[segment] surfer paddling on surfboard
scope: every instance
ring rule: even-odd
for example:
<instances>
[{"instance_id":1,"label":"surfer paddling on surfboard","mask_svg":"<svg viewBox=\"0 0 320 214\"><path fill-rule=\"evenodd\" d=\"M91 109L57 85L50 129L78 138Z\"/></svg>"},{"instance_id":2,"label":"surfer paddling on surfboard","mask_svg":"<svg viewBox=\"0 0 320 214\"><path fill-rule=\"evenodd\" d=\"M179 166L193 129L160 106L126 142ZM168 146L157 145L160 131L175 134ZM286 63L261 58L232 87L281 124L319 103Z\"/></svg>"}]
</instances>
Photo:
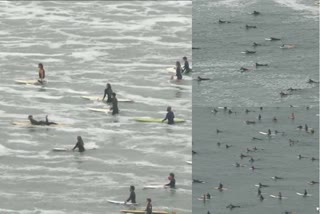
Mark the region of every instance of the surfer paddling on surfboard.
<instances>
[{"instance_id":1,"label":"surfer paddling on surfboard","mask_svg":"<svg viewBox=\"0 0 320 214\"><path fill-rule=\"evenodd\" d=\"M77 142L73 149L72 148L73 152L77 147L79 151L80 152L84 152L85 151L84 144L84 143L81 136L78 136L77 138Z\"/></svg>"},{"instance_id":2,"label":"surfer paddling on surfboard","mask_svg":"<svg viewBox=\"0 0 320 214\"><path fill-rule=\"evenodd\" d=\"M48 119L48 115L44 118L46 118L46 121L38 121L32 118L34 117L31 115L29 115L28 118L31 124L34 125L49 125L47 126L52 125L57 125L57 123L51 122L50 123Z\"/></svg>"},{"instance_id":3,"label":"surfer paddling on surfboard","mask_svg":"<svg viewBox=\"0 0 320 214\"><path fill-rule=\"evenodd\" d=\"M169 180L171 181L169 183L164 185L166 187L175 188L175 184L176 182L174 173L170 173L168 179Z\"/></svg>"},{"instance_id":4,"label":"surfer paddling on surfboard","mask_svg":"<svg viewBox=\"0 0 320 214\"><path fill-rule=\"evenodd\" d=\"M109 109L112 110L112 115L114 115L119 114L118 103L118 101L116 97L116 93L112 92L112 107Z\"/></svg>"},{"instance_id":5,"label":"surfer paddling on surfboard","mask_svg":"<svg viewBox=\"0 0 320 214\"><path fill-rule=\"evenodd\" d=\"M40 63L38 64L39 72L39 78L38 82L42 84L43 84L43 80L45 79L45 72L44 67L42 63Z\"/></svg>"},{"instance_id":6,"label":"surfer paddling on surfboard","mask_svg":"<svg viewBox=\"0 0 320 214\"><path fill-rule=\"evenodd\" d=\"M169 107L171 106L167 107L167 112L166 117L161 121L163 122L167 120L168 120L168 124L170 125L174 124L174 117L175 117L171 107Z\"/></svg>"},{"instance_id":7,"label":"surfer paddling on surfboard","mask_svg":"<svg viewBox=\"0 0 320 214\"><path fill-rule=\"evenodd\" d=\"M191 70L189 66L189 61L188 63L187 57L184 56L183 58L184 64L184 68L182 69L182 73L188 74Z\"/></svg>"},{"instance_id":8,"label":"surfer paddling on surfboard","mask_svg":"<svg viewBox=\"0 0 320 214\"><path fill-rule=\"evenodd\" d=\"M147 198L147 205L145 211L146 211L145 214L152 214L152 209L151 198Z\"/></svg>"},{"instance_id":9,"label":"surfer paddling on surfboard","mask_svg":"<svg viewBox=\"0 0 320 214\"><path fill-rule=\"evenodd\" d=\"M124 202L125 204L130 201L131 201L132 204L135 204L136 203L136 199L135 188L134 186L130 186L130 195L128 199Z\"/></svg>"},{"instance_id":10,"label":"surfer paddling on surfboard","mask_svg":"<svg viewBox=\"0 0 320 214\"><path fill-rule=\"evenodd\" d=\"M104 95L102 99L103 101L107 95L107 99L106 103L111 103L112 101L112 95L113 91L112 90L110 82L109 84L108 82L104 91Z\"/></svg>"}]
</instances>

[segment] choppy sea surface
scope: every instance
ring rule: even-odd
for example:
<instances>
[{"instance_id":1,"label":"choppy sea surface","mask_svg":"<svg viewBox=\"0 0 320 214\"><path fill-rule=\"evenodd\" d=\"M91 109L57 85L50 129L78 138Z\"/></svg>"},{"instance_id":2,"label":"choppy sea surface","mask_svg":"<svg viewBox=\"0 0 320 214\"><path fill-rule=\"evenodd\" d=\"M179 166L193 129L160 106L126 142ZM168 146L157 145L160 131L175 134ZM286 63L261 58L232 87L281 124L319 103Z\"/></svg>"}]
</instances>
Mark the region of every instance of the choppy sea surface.
<instances>
[{"instance_id":1,"label":"choppy sea surface","mask_svg":"<svg viewBox=\"0 0 320 214\"><path fill-rule=\"evenodd\" d=\"M174 66L175 62L185 56L189 57L191 64L191 2L104 1L42 1L0 1L0 138L0 213L52 213L56 214L71 213L118 213L124 207L107 203L108 199L123 201L129 196L129 185L135 185L138 201L144 209L146 197L152 198L154 209L173 209L180 213L191 213L191 166L184 161L191 160L191 78L186 76L180 84L170 80L170 75L166 69ZM107 105L100 102L81 99L80 96L101 96L108 81L120 98L133 99L135 103L119 103L120 115L114 117L109 114L89 111L89 107L106 109ZM169 105L173 108L176 116L188 120L183 124L176 125L137 123L132 118L146 116L163 118ZM60 127L24 127L11 125L13 121L25 120L30 113L37 119L44 119L45 115L49 115L49 119L65 125ZM170 171L175 173L178 187L176 191L163 190L142 190L143 186L153 183L165 184ZM37 66L40 62L44 64L48 84L41 86L15 84L14 80L37 79ZM65 147L70 148L75 144L77 135L82 135L87 151L82 154L75 152L51 152L54 147Z\"/></svg>"},{"instance_id":2,"label":"choppy sea surface","mask_svg":"<svg viewBox=\"0 0 320 214\"><path fill-rule=\"evenodd\" d=\"M219 0L214 1L196 0L193 3L193 47L198 49L193 49L194 59L194 77L198 76L211 78L211 81L205 81L193 85L193 99L194 105L237 106L278 106L287 107L291 105L298 105L302 103L306 105L318 106L319 90L319 84L307 84L308 79L319 80L319 6L316 0ZM281 44L290 44L296 47L288 49L280 49ZM280 41L266 41L265 38L275 37L283 40ZM255 63L268 64L268 67L254 67ZM243 54L244 50L256 51L256 54ZM282 91L291 95L284 97L278 95ZM249 72L240 72L241 67L249 68ZM303 89L292 92L285 91L290 88ZM250 15L255 10L262 14L257 16ZM257 26L253 29L246 29L244 25ZM231 22L223 24L218 23L218 19ZM261 44L255 48L252 46L253 42Z\"/></svg>"}]
</instances>

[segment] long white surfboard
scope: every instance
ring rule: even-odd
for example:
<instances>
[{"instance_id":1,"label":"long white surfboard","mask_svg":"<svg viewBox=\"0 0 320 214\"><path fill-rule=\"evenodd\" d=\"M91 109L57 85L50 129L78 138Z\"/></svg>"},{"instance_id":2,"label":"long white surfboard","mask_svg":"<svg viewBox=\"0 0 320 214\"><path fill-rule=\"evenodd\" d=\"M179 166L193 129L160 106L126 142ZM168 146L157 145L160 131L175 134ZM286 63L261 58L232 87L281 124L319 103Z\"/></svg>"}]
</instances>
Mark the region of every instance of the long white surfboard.
<instances>
[{"instance_id":1,"label":"long white surfboard","mask_svg":"<svg viewBox=\"0 0 320 214\"><path fill-rule=\"evenodd\" d=\"M145 211L143 210L120 210L120 212L125 213L140 214L145 214ZM164 211L152 211L152 214L169 214L168 212Z\"/></svg>"},{"instance_id":2,"label":"long white surfboard","mask_svg":"<svg viewBox=\"0 0 320 214\"><path fill-rule=\"evenodd\" d=\"M280 197L279 196L271 195L270 196L271 198L280 199ZM282 195L281 199L287 199L287 197L283 197Z\"/></svg>"},{"instance_id":3,"label":"long white surfboard","mask_svg":"<svg viewBox=\"0 0 320 214\"><path fill-rule=\"evenodd\" d=\"M15 83L20 84L35 85L42 85L47 83L49 81L45 80L44 80L42 84L37 80L15 80Z\"/></svg>"},{"instance_id":4,"label":"long white surfboard","mask_svg":"<svg viewBox=\"0 0 320 214\"><path fill-rule=\"evenodd\" d=\"M102 97L100 96L101 97L97 96L79 96L83 99L94 101L102 101ZM128 99L124 99L120 98L119 97L118 102L133 102L135 101Z\"/></svg>"},{"instance_id":5,"label":"long white surfboard","mask_svg":"<svg viewBox=\"0 0 320 214\"><path fill-rule=\"evenodd\" d=\"M192 165L192 161L186 161L187 164Z\"/></svg>"},{"instance_id":6,"label":"long white surfboard","mask_svg":"<svg viewBox=\"0 0 320 214\"><path fill-rule=\"evenodd\" d=\"M138 205L138 203L133 203L129 202L125 203L124 201L108 200L106 201L113 204L124 205Z\"/></svg>"},{"instance_id":7,"label":"long white surfboard","mask_svg":"<svg viewBox=\"0 0 320 214\"><path fill-rule=\"evenodd\" d=\"M307 194L306 196L302 193L296 192L297 195L307 197L313 196L311 194Z\"/></svg>"},{"instance_id":8,"label":"long white surfboard","mask_svg":"<svg viewBox=\"0 0 320 214\"><path fill-rule=\"evenodd\" d=\"M91 111L98 112L110 113L113 112L109 109L103 108L89 108L87 109Z\"/></svg>"}]
</instances>

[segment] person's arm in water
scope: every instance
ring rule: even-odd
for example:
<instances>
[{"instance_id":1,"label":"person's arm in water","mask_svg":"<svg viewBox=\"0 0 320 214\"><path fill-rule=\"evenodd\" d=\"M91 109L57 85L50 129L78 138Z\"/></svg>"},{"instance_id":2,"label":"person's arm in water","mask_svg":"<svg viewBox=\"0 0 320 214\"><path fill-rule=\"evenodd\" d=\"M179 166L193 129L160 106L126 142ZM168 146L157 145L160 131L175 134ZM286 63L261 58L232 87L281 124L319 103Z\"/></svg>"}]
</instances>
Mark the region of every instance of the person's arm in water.
<instances>
[{"instance_id":1,"label":"person's arm in water","mask_svg":"<svg viewBox=\"0 0 320 214\"><path fill-rule=\"evenodd\" d=\"M168 114L167 112L166 117L161 121L163 122L167 120L168 118Z\"/></svg>"},{"instance_id":2,"label":"person's arm in water","mask_svg":"<svg viewBox=\"0 0 320 214\"><path fill-rule=\"evenodd\" d=\"M77 147L78 148L79 147L79 143L78 141L72 150L74 151Z\"/></svg>"},{"instance_id":3,"label":"person's arm in water","mask_svg":"<svg viewBox=\"0 0 320 214\"><path fill-rule=\"evenodd\" d=\"M107 94L107 89L105 89L103 99L101 100L104 100Z\"/></svg>"},{"instance_id":4,"label":"person's arm in water","mask_svg":"<svg viewBox=\"0 0 320 214\"><path fill-rule=\"evenodd\" d=\"M131 192L129 198L124 202L128 202L133 200L133 196L134 194L135 193Z\"/></svg>"},{"instance_id":5,"label":"person's arm in water","mask_svg":"<svg viewBox=\"0 0 320 214\"><path fill-rule=\"evenodd\" d=\"M169 186L170 188L173 182L173 178L172 181L171 179L169 183L164 185L165 186Z\"/></svg>"}]
</instances>

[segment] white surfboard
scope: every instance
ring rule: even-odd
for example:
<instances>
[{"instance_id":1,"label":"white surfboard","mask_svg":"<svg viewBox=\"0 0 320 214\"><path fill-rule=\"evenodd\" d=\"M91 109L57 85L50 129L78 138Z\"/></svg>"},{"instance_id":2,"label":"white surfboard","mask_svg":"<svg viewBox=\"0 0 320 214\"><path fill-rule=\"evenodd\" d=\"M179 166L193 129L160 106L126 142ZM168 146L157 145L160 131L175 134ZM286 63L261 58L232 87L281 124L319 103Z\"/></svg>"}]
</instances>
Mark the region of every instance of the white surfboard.
<instances>
[{"instance_id":1,"label":"white surfboard","mask_svg":"<svg viewBox=\"0 0 320 214\"><path fill-rule=\"evenodd\" d=\"M199 201L203 201L206 200L204 201L211 200L211 198L205 198L205 200L203 196L201 197L199 197L198 199Z\"/></svg>"},{"instance_id":2,"label":"white surfboard","mask_svg":"<svg viewBox=\"0 0 320 214\"><path fill-rule=\"evenodd\" d=\"M313 196L311 194L307 194L306 196L303 195L305 194L297 192L295 193L300 196L308 197Z\"/></svg>"},{"instance_id":3,"label":"white surfboard","mask_svg":"<svg viewBox=\"0 0 320 214\"><path fill-rule=\"evenodd\" d=\"M20 84L35 85L41 85L45 84L49 81L46 80L43 80L43 83L42 84L37 80L15 80L15 83Z\"/></svg>"},{"instance_id":4,"label":"white surfboard","mask_svg":"<svg viewBox=\"0 0 320 214\"><path fill-rule=\"evenodd\" d=\"M89 108L87 109L91 111L98 112L111 113L112 111L112 110L104 108Z\"/></svg>"},{"instance_id":5,"label":"white surfboard","mask_svg":"<svg viewBox=\"0 0 320 214\"><path fill-rule=\"evenodd\" d=\"M267 135L269 134L265 132L260 131L262 132L258 132L263 135ZM270 136L275 136L275 134L270 134L272 135L268 135Z\"/></svg>"},{"instance_id":6,"label":"white surfboard","mask_svg":"<svg viewBox=\"0 0 320 214\"><path fill-rule=\"evenodd\" d=\"M58 152L62 152L71 151L71 149L63 148L53 148L52 151Z\"/></svg>"},{"instance_id":7,"label":"white surfboard","mask_svg":"<svg viewBox=\"0 0 320 214\"><path fill-rule=\"evenodd\" d=\"M228 188L223 187L221 190L228 190ZM220 187L214 187L214 189L219 190L221 189L218 188Z\"/></svg>"},{"instance_id":8,"label":"white surfboard","mask_svg":"<svg viewBox=\"0 0 320 214\"><path fill-rule=\"evenodd\" d=\"M271 198L280 199L280 197L275 195L270 195ZM283 197L282 195L281 199L287 199L287 197Z\"/></svg>"},{"instance_id":9,"label":"white surfboard","mask_svg":"<svg viewBox=\"0 0 320 214\"><path fill-rule=\"evenodd\" d=\"M138 205L138 203L133 203L129 202L125 203L124 201L108 200L106 201L113 204L124 205L129 205L127 206L134 205Z\"/></svg>"},{"instance_id":10,"label":"white surfboard","mask_svg":"<svg viewBox=\"0 0 320 214\"><path fill-rule=\"evenodd\" d=\"M79 96L83 99L94 101L102 101L102 97L100 96L101 97L97 96ZM120 98L119 97L118 102L126 102L130 103L134 102L133 100Z\"/></svg>"},{"instance_id":11,"label":"white surfboard","mask_svg":"<svg viewBox=\"0 0 320 214\"><path fill-rule=\"evenodd\" d=\"M186 161L187 164L192 165L192 161Z\"/></svg>"},{"instance_id":12,"label":"white surfboard","mask_svg":"<svg viewBox=\"0 0 320 214\"><path fill-rule=\"evenodd\" d=\"M142 188L144 189L161 189L168 188L166 186L162 185L147 185Z\"/></svg>"}]
</instances>

